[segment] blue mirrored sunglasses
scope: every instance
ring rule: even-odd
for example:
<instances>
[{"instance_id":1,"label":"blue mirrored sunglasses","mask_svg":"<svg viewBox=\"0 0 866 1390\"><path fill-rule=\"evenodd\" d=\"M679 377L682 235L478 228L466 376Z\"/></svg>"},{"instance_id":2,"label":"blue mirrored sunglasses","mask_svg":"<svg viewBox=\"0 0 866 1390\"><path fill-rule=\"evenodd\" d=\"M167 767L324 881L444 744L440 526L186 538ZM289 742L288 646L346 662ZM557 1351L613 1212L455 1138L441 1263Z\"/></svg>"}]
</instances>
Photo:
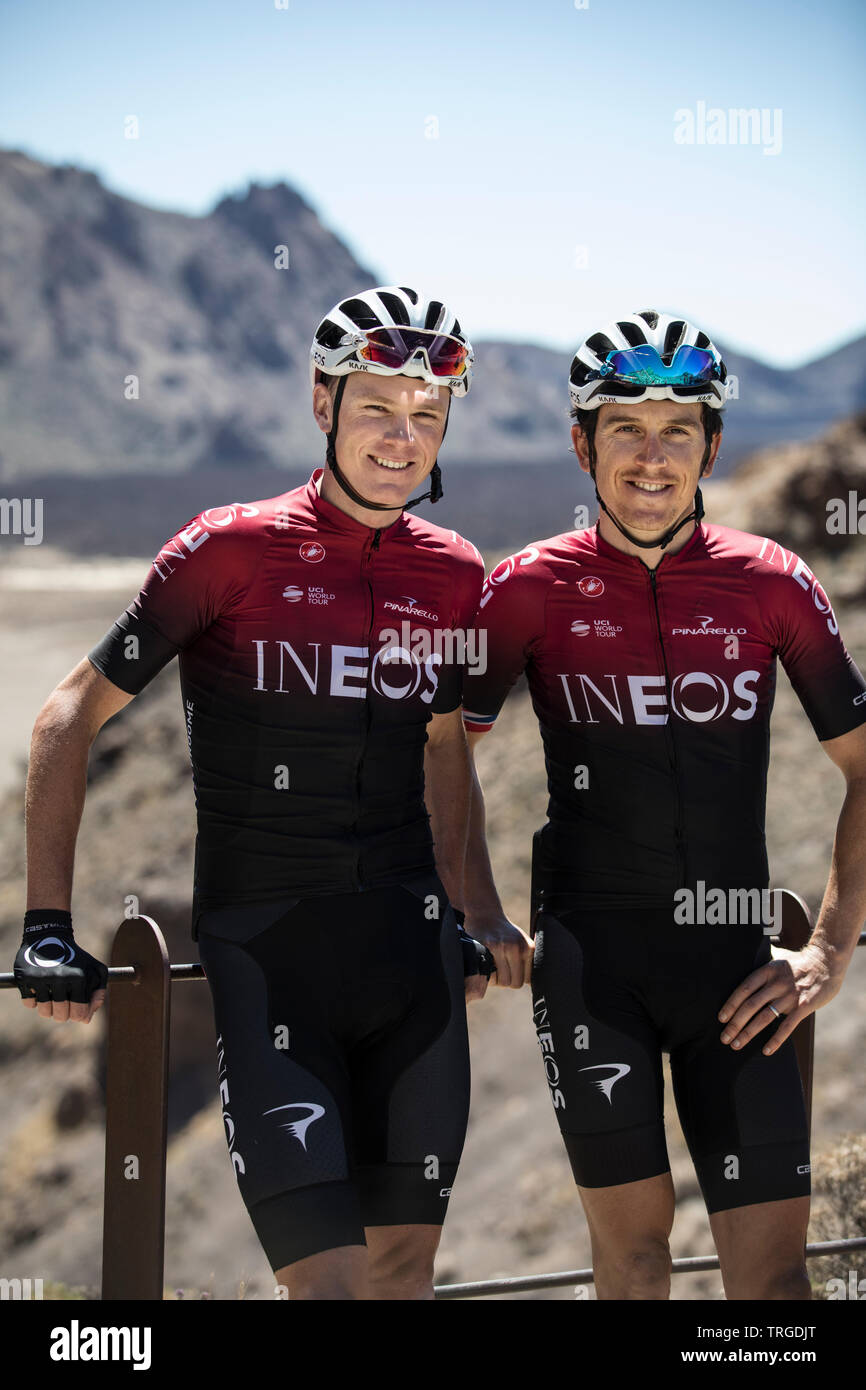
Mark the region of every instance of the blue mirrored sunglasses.
<instances>
[{"instance_id":1,"label":"blue mirrored sunglasses","mask_svg":"<svg viewBox=\"0 0 866 1390\"><path fill-rule=\"evenodd\" d=\"M645 386L660 385L699 385L719 378L718 364L713 354L707 350L689 345L681 345L674 354L670 364L666 364L655 347L645 344L631 349L615 350L609 353L601 370L589 375L602 380L614 378Z\"/></svg>"}]
</instances>

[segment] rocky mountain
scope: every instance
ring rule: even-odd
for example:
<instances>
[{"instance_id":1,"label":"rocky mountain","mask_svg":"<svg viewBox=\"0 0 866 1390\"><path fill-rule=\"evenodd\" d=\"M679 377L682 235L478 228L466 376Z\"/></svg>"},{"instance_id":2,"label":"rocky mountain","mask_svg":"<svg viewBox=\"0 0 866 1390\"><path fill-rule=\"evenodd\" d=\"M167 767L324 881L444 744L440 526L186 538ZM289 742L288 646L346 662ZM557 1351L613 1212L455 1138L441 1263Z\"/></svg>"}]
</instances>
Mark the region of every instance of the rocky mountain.
<instances>
[{"instance_id":1,"label":"rocky mountain","mask_svg":"<svg viewBox=\"0 0 866 1390\"><path fill-rule=\"evenodd\" d=\"M67 164L52 167L19 151L0 151L0 480L70 477L187 476L206 469L244 475L261 469L306 471L322 457L321 438L310 415L307 353L315 324L335 300L394 272L363 267L297 192L282 182L224 198L205 216L195 217L150 208L106 189L96 173ZM449 458L465 463L529 464L562 460L568 445L567 354L520 342L480 342L477 346L478 370L468 408L455 411L449 430ZM721 472L761 444L803 439L866 404L866 341L864 337L815 364L788 372L735 353L727 354L739 397L729 410Z\"/></svg>"},{"instance_id":2,"label":"rocky mountain","mask_svg":"<svg viewBox=\"0 0 866 1390\"><path fill-rule=\"evenodd\" d=\"M769 537L804 556L809 555L832 599L852 603L866 598L866 410L838 423L817 440L763 449L746 459L730 478L705 483L703 493L709 519L724 519L728 525Z\"/></svg>"},{"instance_id":3,"label":"rocky mountain","mask_svg":"<svg viewBox=\"0 0 866 1390\"><path fill-rule=\"evenodd\" d=\"M299 195L282 183L266 189L253 184L241 199L224 198L207 217L195 218L148 208L106 190L95 174L67 165L52 167L16 153L0 155L2 311L0 318L0 401L5 424L2 447L3 476L40 473L181 473L202 465L240 467L285 459L310 448L317 432L308 412L308 352L311 329L327 306L353 285L376 280L324 226ZM287 247L288 268L276 270L277 246Z\"/></svg>"}]
</instances>

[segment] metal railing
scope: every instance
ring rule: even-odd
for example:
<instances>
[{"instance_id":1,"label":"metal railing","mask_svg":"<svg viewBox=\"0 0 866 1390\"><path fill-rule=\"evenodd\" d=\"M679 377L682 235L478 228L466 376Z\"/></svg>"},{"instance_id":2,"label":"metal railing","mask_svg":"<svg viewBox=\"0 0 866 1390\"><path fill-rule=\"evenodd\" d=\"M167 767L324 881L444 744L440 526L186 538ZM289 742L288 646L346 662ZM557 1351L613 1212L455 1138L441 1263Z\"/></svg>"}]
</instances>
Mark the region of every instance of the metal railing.
<instances>
[{"instance_id":1,"label":"metal railing","mask_svg":"<svg viewBox=\"0 0 866 1390\"><path fill-rule=\"evenodd\" d=\"M161 1300L163 1296L170 1001L172 984L207 979L201 963L171 964L163 935L154 919L142 915L123 920L115 935L110 958L107 1039L105 1173L104 1182L102 1300ZM436 1299L477 1297L591 1283L592 1269L438 1286ZM782 890L782 925L777 944L797 950L809 937L813 924L806 902L790 890ZM793 1035L811 1129L812 1088L815 1014L801 1023ZM866 1247L866 1237L806 1246L806 1258ZM533 845L532 928L543 898L538 838ZM674 1274L719 1268L717 1255L673 1260ZM0 989L18 989L12 973L0 975ZM866 931L857 944L866 944Z\"/></svg>"},{"instance_id":2,"label":"metal railing","mask_svg":"<svg viewBox=\"0 0 866 1390\"><path fill-rule=\"evenodd\" d=\"M436 1300L489 1296L542 1290L570 1285L578 1286L592 1283L594 1277L592 1268L531 1276L509 1277L463 1284L444 1285L436 1287ZM866 1248L866 1236L848 1239L806 1245L805 1251L807 1259L848 1251ZM672 1261L672 1274L704 1272L720 1268L718 1256L678 1258Z\"/></svg>"}]
</instances>

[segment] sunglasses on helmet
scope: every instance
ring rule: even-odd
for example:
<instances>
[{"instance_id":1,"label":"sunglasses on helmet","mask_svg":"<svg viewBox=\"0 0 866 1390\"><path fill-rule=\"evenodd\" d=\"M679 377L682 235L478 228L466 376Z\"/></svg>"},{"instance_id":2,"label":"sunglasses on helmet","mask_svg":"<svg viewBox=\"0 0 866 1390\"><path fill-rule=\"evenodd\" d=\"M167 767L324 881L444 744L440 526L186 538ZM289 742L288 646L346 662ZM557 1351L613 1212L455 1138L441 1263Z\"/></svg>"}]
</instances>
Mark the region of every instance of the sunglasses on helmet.
<instances>
[{"instance_id":1,"label":"sunglasses on helmet","mask_svg":"<svg viewBox=\"0 0 866 1390\"><path fill-rule=\"evenodd\" d=\"M613 378L644 386L667 385L697 386L719 378L718 362L712 352L689 345L681 345L674 353L670 363L665 363L655 346L647 344L628 349L614 350L608 354L600 371L589 374L588 379L604 380Z\"/></svg>"},{"instance_id":2,"label":"sunglasses on helmet","mask_svg":"<svg viewBox=\"0 0 866 1390\"><path fill-rule=\"evenodd\" d=\"M423 353L433 375L443 377L456 377L464 374L471 359L469 347L454 337L431 330L411 328L380 327L368 330L356 339L358 357L386 368L397 370L407 365L419 352Z\"/></svg>"}]
</instances>

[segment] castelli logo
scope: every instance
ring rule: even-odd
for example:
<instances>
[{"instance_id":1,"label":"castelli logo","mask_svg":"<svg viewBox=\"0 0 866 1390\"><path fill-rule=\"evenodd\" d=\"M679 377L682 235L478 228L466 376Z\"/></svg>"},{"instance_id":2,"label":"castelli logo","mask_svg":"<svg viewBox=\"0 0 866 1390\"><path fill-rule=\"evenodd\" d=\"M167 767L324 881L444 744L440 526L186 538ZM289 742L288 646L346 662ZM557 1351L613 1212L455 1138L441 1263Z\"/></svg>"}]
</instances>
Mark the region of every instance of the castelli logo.
<instances>
[{"instance_id":1,"label":"castelli logo","mask_svg":"<svg viewBox=\"0 0 866 1390\"><path fill-rule=\"evenodd\" d=\"M605 588L603 581L596 577L589 576L580 579L578 583L578 588L583 595L589 597L597 597L603 595Z\"/></svg>"},{"instance_id":2,"label":"castelli logo","mask_svg":"<svg viewBox=\"0 0 866 1390\"><path fill-rule=\"evenodd\" d=\"M324 547L316 542L305 542L299 548L299 554L302 559L311 563L317 563L324 559L326 552Z\"/></svg>"}]
</instances>

